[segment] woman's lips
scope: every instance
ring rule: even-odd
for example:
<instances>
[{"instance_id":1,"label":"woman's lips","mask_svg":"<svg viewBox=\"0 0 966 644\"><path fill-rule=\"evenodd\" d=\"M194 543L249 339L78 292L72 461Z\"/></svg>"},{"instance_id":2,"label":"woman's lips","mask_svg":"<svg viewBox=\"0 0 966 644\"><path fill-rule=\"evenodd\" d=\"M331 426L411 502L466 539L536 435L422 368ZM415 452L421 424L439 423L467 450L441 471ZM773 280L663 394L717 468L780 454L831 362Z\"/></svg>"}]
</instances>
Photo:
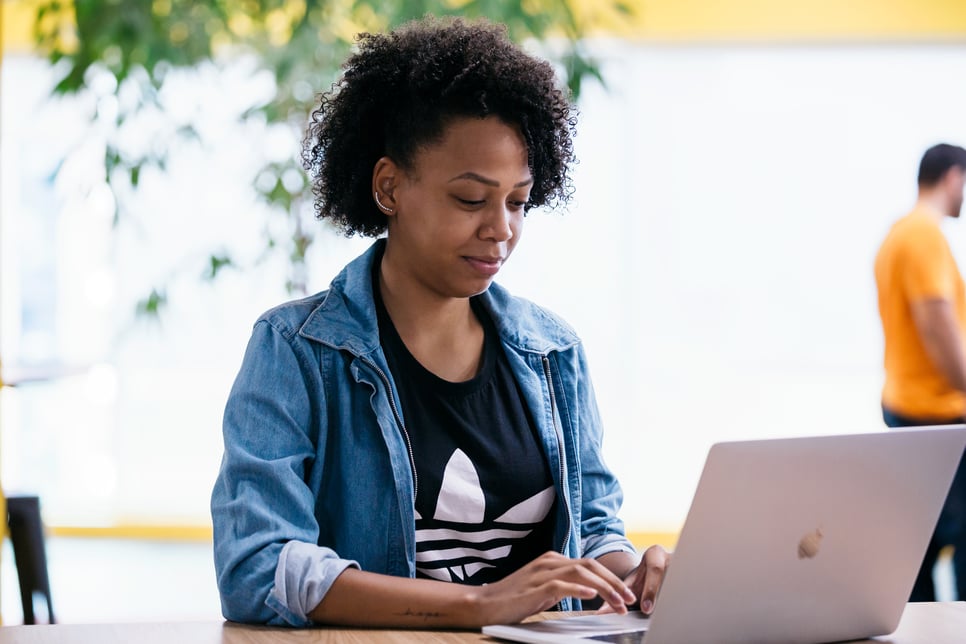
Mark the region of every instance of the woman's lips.
<instances>
[{"instance_id":1,"label":"woman's lips","mask_svg":"<svg viewBox=\"0 0 966 644\"><path fill-rule=\"evenodd\" d=\"M491 276L496 274L501 268L503 261L503 257L469 256L463 258L477 271L485 275Z\"/></svg>"}]
</instances>

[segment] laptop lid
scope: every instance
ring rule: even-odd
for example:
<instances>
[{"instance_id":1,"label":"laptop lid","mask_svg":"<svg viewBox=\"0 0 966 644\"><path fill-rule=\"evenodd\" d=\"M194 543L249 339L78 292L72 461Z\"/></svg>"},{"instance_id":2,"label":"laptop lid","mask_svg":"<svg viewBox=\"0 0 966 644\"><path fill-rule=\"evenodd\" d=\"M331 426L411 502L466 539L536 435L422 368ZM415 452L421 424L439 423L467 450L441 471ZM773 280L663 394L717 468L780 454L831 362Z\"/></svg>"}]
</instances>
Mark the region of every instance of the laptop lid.
<instances>
[{"instance_id":1,"label":"laptop lid","mask_svg":"<svg viewBox=\"0 0 966 644\"><path fill-rule=\"evenodd\" d=\"M717 443L711 447L644 640L648 644L680 642L818 642L865 638L892 632L897 626L966 443L966 426L947 426L856 434ZM525 630L516 635L505 627L484 628L484 634L520 641L535 641L522 625L508 628ZM621 631L613 619L602 632ZM590 637L600 632L574 635L572 627L566 638ZM542 637L552 621L540 625Z\"/></svg>"}]
</instances>

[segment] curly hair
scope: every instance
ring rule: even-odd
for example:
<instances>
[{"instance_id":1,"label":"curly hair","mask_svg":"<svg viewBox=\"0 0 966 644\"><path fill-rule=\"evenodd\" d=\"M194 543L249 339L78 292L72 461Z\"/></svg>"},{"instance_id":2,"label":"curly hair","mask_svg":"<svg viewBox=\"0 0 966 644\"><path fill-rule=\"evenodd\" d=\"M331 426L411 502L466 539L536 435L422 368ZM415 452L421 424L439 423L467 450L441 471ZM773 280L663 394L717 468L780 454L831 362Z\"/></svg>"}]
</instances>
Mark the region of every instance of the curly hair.
<instances>
[{"instance_id":1,"label":"curly hair","mask_svg":"<svg viewBox=\"0 0 966 644\"><path fill-rule=\"evenodd\" d=\"M343 74L313 111L302 149L302 162L311 179L317 218L327 218L347 235L380 236L387 228L387 218L376 208L371 195L372 171L379 158L386 156L409 171L420 147L441 140L446 126L455 118L496 116L509 125L518 127L525 141L533 184L525 209L568 202L573 191L569 171L574 158L572 139L575 133L576 111L558 85L551 65L526 53L510 41L504 26L487 22L427 17L404 25L388 34L359 34L358 50L345 61Z\"/></svg>"}]
</instances>

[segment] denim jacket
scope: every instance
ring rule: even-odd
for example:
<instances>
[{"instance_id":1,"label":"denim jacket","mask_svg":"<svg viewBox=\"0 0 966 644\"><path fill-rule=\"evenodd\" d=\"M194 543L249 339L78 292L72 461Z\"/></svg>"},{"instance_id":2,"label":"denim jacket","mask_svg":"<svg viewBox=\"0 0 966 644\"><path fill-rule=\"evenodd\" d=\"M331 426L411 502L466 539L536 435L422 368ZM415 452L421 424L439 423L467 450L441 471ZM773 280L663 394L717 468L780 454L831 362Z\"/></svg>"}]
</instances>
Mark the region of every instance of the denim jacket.
<instances>
[{"instance_id":1,"label":"denim jacket","mask_svg":"<svg viewBox=\"0 0 966 644\"><path fill-rule=\"evenodd\" d=\"M224 617L233 621L301 626L311 624L306 614L318 605L337 576L350 565L373 572L404 577L415 576L415 491L418 486L402 407L380 343L372 291L372 270L382 239L340 273L325 292L271 309L256 322L242 365L227 402L223 424L225 451L211 500L216 570ZM595 558L616 550L634 551L616 514L623 498L618 482L602 461L600 420L582 346L572 329L547 311L492 284L482 297L532 416L553 475L558 497L553 546L567 556ZM579 608L578 600L564 600L563 609Z\"/></svg>"}]
</instances>

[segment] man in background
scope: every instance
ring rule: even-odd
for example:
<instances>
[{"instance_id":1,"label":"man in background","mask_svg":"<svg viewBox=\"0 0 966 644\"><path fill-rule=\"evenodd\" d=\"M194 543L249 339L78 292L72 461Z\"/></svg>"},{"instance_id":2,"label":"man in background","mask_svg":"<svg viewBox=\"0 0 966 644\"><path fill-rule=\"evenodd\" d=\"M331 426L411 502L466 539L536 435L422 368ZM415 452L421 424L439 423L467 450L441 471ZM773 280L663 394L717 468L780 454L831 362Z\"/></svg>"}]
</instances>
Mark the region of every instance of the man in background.
<instances>
[{"instance_id":1,"label":"man in background","mask_svg":"<svg viewBox=\"0 0 966 644\"><path fill-rule=\"evenodd\" d=\"M940 143L928 149L920 162L918 178L918 199L912 211L895 223L882 244L875 261L878 302L885 340L885 383L882 395L882 409L885 423L891 427L963 423L966 413L966 287L940 226L947 217L958 218L963 204L966 175L966 148ZM910 601L935 601L932 572L941 548L951 545L954 549L954 569L958 599L966 601L966 465L961 462L910 597Z\"/></svg>"}]
</instances>

